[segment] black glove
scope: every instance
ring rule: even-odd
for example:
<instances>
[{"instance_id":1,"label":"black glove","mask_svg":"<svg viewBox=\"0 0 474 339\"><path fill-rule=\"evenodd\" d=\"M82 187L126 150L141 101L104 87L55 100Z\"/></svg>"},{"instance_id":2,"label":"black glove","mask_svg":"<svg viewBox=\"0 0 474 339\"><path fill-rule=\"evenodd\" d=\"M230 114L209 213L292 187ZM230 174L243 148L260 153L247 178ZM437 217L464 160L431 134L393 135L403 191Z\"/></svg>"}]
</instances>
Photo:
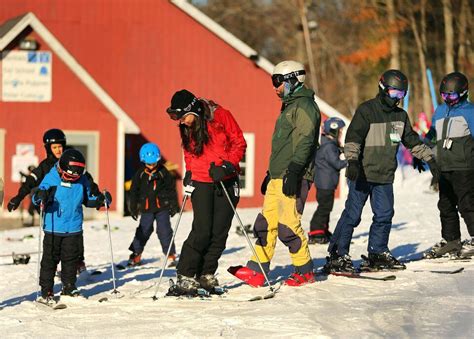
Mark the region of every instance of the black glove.
<instances>
[{"instance_id":1,"label":"black glove","mask_svg":"<svg viewBox=\"0 0 474 339\"><path fill-rule=\"evenodd\" d=\"M9 202L7 206L8 211L11 212L17 209L21 203L22 199L18 196L14 196Z\"/></svg>"},{"instance_id":2,"label":"black glove","mask_svg":"<svg viewBox=\"0 0 474 339\"><path fill-rule=\"evenodd\" d=\"M97 196L97 205L96 209L98 210L102 207L107 203L107 207L109 207L112 201L112 197L110 193L107 191L106 190L105 194L101 193Z\"/></svg>"},{"instance_id":3,"label":"black glove","mask_svg":"<svg viewBox=\"0 0 474 339\"><path fill-rule=\"evenodd\" d=\"M288 167L286 174L283 177L283 181L282 192L287 196L293 196L297 194L299 182L299 175L301 171L302 167L303 166L291 162Z\"/></svg>"},{"instance_id":4,"label":"black glove","mask_svg":"<svg viewBox=\"0 0 474 339\"><path fill-rule=\"evenodd\" d=\"M183 186L187 186L191 184L192 180L192 172L190 171L186 171L185 175L183 179Z\"/></svg>"},{"instance_id":5,"label":"black glove","mask_svg":"<svg viewBox=\"0 0 474 339\"><path fill-rule=\"evenodd\" d=\"M228 161L224 161L222 165L218 166L217 167L213 161L209 169L209 174L215 183L221 182L224 178L234 173L235 173L235 169L233 165L229 162Z\"/></svg>"},{"instance_id":6,"label":"black glove","mask_svg":"<svg viewBox=\"0 0 474 339\"><path fill-rule=\"evenodd\" d=\"M180 209L178 202L177 204L177 201L173 201L175 202L170 203L169 211L170 217L172 217L177 213L181 210Z\"/></svg>"},{"instance_id":7,"label":"black glove","mask_svg":"<svg viewBox=\"0 0 474 339\"><path fill-rule=\"evenodd\" d=\"M432 158L427 162L430 170L433 177L433 179L432 183L438 183L441 175L439 167L434 158Z\"/></svg>"},{"instance_id":8,"label":"black glove","mask_svg":"<svg viewBox=\"0 0 474 339\"><path fill-rule=\"evenodd\" d=\"M354 181L358 179L360 169L360 165L358 160L349 160L348 162L348 166L346 170L346 176L349 180Z\"/></svg>"},{"instance_id":9,"label":"black glove","mask_svg":"<svg viewBox=\"0 0 474 339\"><path fill-rule=\"evenodd\" d=\"M261 194L264 195L266 194L266 192L268 184L271 179L269 172L267 170L266 175L261 184Z\"/></svg>"},{"instance_id":10,"label":"black glove","mask_svg":"<svg viewBox=\"0 0 474 339\"><path fill-rule=\"evenodd\" d=\"M413 168L418 170L419 172L420 173L425 171L424 164L422 160L415 157L413 157Z\"/></svg>"},{"instance_id":11,"label":"black glove","mask_svg":"<svg viewBox=\"0 0 474 339\"><path fill-rule=\"evenodd\" d=\"M134 221L138 220L139 210L138 211L138 206L136 202L135 203L131 201L129 203L129 211L130 215Z\"/></svg>"},{"instance_id":12,"label":"black glove","mask_svg":"<svg viewBox=\"0 0 474 339\"><path fill-rule=\"evenodd\" d=\"M46 205L50 197L50 191L48 190L43 190L41 189L36 192L36 200L39 201L44 205Z\"/></svg>"},{"instance_id":13,"label":"black glove","mask_svg":"<svg viewBox=\"0 0 474 339\"><path fill-rule=\"evenodd\" d=\"M100 194L100 190L97 184L93 182L91 182L90 185L90 194L93 196L98 196Z\"/></svg>"}]
</instances>

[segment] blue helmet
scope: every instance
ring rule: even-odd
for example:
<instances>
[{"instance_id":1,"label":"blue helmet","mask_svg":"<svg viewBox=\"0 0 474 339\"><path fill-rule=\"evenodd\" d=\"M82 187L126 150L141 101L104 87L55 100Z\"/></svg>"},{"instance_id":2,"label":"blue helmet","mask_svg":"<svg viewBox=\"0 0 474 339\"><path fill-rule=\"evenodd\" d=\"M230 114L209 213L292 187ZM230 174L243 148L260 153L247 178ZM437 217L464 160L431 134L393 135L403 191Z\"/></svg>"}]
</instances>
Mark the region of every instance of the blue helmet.
<instances>
[{"instance_id":1,"label":"blue helmet","mask_svg":"<svg viewBox=\"0 0 474 339\"><path fill-rule=\"evenodd\" d=\"M329 118L324 122L323 129L324 134L329 135L333 135L331 136L337 137L340 129L346 126L343 120L339 118L335 117L330 117L332 118Z\"/></svg>"},{"instance_id":2,"label":"blue helmet","mask_svg":"<svg viewBox=\"0 0 474 339\"><path fill-rule=\"evenodd\" d=\"M139 153L140 157L140 161L146 164L153 164L159 161L161 158L160 150L156 144L152 143L147 143L143 145L142 146Z\"/></svg>"}]
</instances>

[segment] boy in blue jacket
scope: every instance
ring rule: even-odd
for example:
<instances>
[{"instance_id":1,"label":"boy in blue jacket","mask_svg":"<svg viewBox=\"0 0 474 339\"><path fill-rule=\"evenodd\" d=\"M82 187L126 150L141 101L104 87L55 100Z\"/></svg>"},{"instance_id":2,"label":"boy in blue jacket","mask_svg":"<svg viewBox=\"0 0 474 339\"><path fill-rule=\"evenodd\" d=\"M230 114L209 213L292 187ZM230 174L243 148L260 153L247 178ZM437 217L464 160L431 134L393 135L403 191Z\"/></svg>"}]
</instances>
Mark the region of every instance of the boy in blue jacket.
<instances>
[{"instance_id":1,"label":"boy in blue jacket","mask_svg":"<svg viewBox=\"0 0 474 339\"><path fill-rule=\"evenodd\" d=\"M341 135L341 131L345 124L343 120L335 117L326 120L324 123L320 146L316 153L315 160L315 185L317 190L316 195L318 206L310 222L310 231L308 234L308 240L309 244L325 244L329 242L331 234L329 227L330 214L333 208L334 203L335 191L339 182L340 170L347 166L347 161L340 159L341 151L339 141Z\"/></svg>"},{"instance_id":2,"label":"boy in blue jacket","mask_svg":"<svg viewBox=\"0 0 474 339\"><path fill-rule=\"evenodd\" d=\"M44 236L40 275L41 297L43 302L47 302L53 298L54 277L58 263L61 262L62 295L75 296L80 295L75 285L76 281L76 269L80 254L80 250L83 236L82 231L83 215L82 204L88 207L94 207L98 209L105 204L105 197L101 193L97 196L91 196L90 189L91 184L85 175L85 158L78 150L70 149L62 153L60 159L40 183L38 191L33 197L33 202L37 205L41 205L44 211L43 216L43 224ZM111 200L108 196L108 205Z\"/></svg>"},{"instance_id":3,"label":"boy in blue jacket","mask_svg":"<svg viewBox=\"0 0 474 339\"><path fill-rule=\"evenodd\" d=\"M440 212L442 240L423 254L428 258L436 258L448 254L459 255L466 258L474 256L474 105L468 101L468 78L460 72L453 72L445 76L441 82L439 90L444 103L438 106L433 116L431 129L426 136L427 142L435 142L436 147L437 161L441 171L439 182L439 197L438 208ZM470 238L461 243L460 219L459 215L464 219ZM424 167L418 159L413 165L421 171Z\"/></svg>"}]
</instances>

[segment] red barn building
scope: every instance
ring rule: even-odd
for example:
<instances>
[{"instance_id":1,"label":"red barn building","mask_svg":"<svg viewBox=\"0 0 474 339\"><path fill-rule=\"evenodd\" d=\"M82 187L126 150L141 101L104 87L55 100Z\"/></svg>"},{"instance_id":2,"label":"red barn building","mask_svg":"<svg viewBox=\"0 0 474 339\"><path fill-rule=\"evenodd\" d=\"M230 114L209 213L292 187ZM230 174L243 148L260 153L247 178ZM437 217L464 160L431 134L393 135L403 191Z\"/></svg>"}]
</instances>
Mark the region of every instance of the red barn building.
<instances>
[{"instance_id":1,"label":"red barn building","mask_svg":"<svg viewBox=\"0 0 474 339\"><path fill-rule=\"evenodd\" d=\"M44 157L41 141L42 134L47 128L57 127L65 130L70 143L87 151L89 170L97 179L101 187L107 187L116 198L114 207L121 213L123 206L123 184L130 171L125 169L126 159L138 159L136 140L146 140L158 143L165 158L178 165L178 172L182 173L183 162L178 129L165 112L174 91L185 88L200 96L212 99L231 111L243 130L248 143L246 158L242 165L244 171L241 207L259 206L263 201L258 189L268 164L271 136L280 105L271 85L270 76L273 65L244 43L185 1L128 0L118 1L88 0L3 0L0 9L0 49L3 53L1 64L3 87L0 92L0 176L5 178L6 185L5 200L11 199L19 187L12 179L19 150L31 151L31 145L35 145L35 153L40 159ZM37 71L50 78L37 80L41 95L37 97L27 85L18 91L8 74L13 69L18 72L21 62L28 63L28 53L46 65ZM343 116L316 96L318 105L326 116ZM36 51L26 51L29 41L40 45ZM22 56L27 60L14 61Z\"/></svg>"}]
</instances>

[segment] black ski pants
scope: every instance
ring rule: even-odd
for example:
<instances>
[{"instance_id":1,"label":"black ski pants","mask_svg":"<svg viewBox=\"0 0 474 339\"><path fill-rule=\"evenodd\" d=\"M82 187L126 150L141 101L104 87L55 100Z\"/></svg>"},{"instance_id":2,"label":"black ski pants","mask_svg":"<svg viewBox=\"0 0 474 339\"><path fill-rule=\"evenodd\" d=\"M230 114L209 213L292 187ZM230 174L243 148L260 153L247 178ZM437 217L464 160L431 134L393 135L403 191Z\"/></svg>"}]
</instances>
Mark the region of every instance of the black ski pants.
<instances>
[{"instance_id":1,"label":"black ski pants","mask_svg":"<svg viewBox=\"0 0 474 339\"><path fill-rule=\"evenodd\" d=\"M45 232L43 242L43 252L40 271L40 284L42 292L53 292L54 278L58 263L61 262L61 279L63 286L69 285L75 285L78 260L80 255L80 251L83 235L82 233L69 236L62 236L46 233Z\"/></svg>"},{"instance_id":2,"label":"black ski pants","mask_svg":"<svg viewBox=\"0 0 474 339\"><path fill-rule=\"evenodd\" d=\"M193 182L195 189L193 192L191 199L193 207L193 217L192 230L183 245L177 268L177 273L189 277L198 277L205 274L214 274L218 267L218 261L226 246L226 242L234 214L233 210L225 194L222 190L220 184L197 182ZM224 182L225 186L234 206L236 206L239 200L239 186L235 178Z\"/></svg>"},{"instance_id":3,"label":"black ski pants","mask_svg":"<svg viewBox=\"0 0 474 339\"><path fill-rule=\"evenodd\" d=\"M457 240L461 238L459 212L464 220L467 226L470 237L474 237L474 170L468 170L466 171L456 171L442 172L439 183L439 197L438 208L440 212L440 216L442 229L441 228L442 237L447 241Z\"/></svg>"},{"instance_id":4,"label":"black ski pants","mask_svg":"<svg viewBox=\"0 0 474 339\"><path fill-rule=\"evenodd\" d=\"M335 190L317 189L316 193L316 197L318 204L317 208L311 220L310 225L310 230L311 232L319 230L320 231L325 231L329 229L330 214L333 208L334 204Z\"/></svg>"}]
</instances>

